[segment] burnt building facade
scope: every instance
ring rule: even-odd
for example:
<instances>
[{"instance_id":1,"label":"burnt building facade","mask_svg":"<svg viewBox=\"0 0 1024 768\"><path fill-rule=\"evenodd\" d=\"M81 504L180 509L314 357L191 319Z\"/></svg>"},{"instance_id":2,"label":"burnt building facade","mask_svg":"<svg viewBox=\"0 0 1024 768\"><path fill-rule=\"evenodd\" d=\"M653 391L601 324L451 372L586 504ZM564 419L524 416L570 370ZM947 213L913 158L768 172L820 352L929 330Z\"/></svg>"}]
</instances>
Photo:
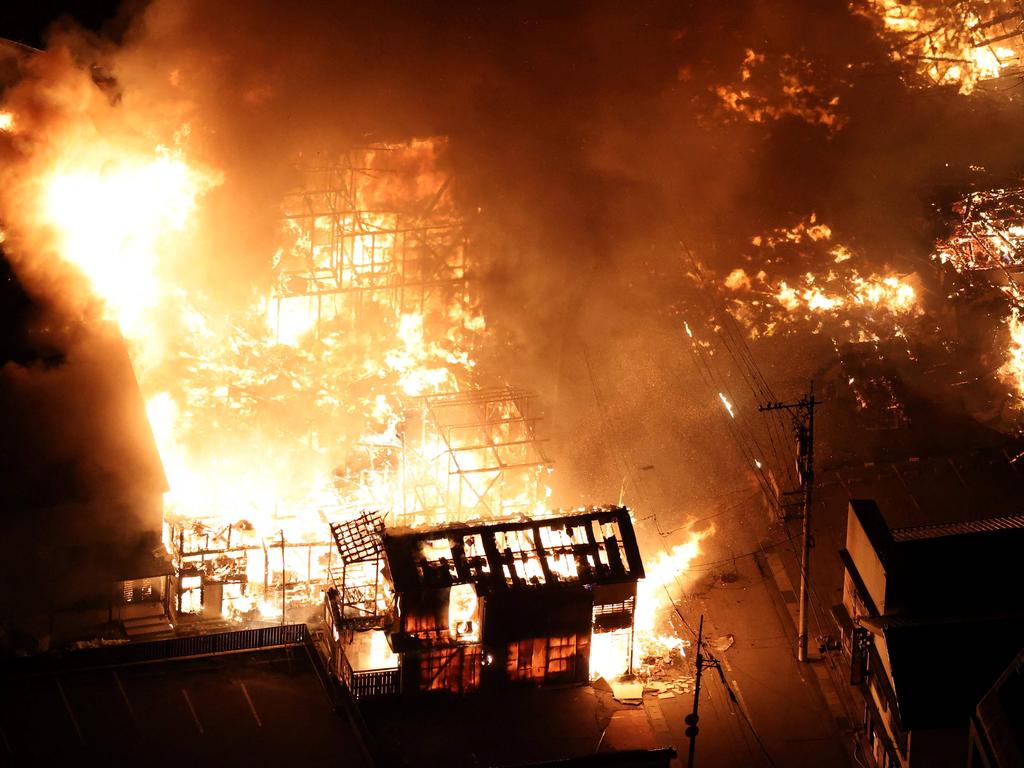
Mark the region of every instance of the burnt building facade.
<instances>
[{"instance_id":1,"label":"burnt building facade","mask_svg":"<svg viewBox=\"0 0 1024 768\"><path fill-rule=\"evenodd\" d=\"M638 581L645 575L629 512L624 506L586 509L559 515L441 526L427 529L377 529L379 545L368 535L362 548L352 543L358 537L348 536L351 569L365 568L362 587L346 582L326 595L325 638L335 673L358 694L428 691L465 692L511 684L583 683L590 679L590 648L595 633L632 631ZM387 639L386 651L372 633Z\"/></svg>"}]
</instances>

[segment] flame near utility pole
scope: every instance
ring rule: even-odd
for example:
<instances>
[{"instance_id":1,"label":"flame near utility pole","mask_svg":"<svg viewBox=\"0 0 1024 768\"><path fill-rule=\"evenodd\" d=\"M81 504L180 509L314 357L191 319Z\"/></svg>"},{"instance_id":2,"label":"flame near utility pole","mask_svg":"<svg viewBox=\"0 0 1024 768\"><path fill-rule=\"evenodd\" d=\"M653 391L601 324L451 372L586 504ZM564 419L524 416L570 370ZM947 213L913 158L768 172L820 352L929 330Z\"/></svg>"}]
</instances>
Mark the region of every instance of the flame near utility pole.
<instances>
[{"instance_id":1,"label":"flame near utility pole","mask_svg":"<svg viewBox=\"0 0 1024 768\"><path fill-rule=\"evenodd\" d=\"M813 392L813 382L811 382L808 394L793 403L774 402L758 406L761 412L785 410L790 413L798 448L796 462L802 500L802 543L801 570L798 625L798 640L797 659L802 662L808 661L809 563L813 539L811 531L812 497L814 478L814 407L822 402L816 401ZM786 517L784 524L792 517Z\"/></svg>"}]
</instances>

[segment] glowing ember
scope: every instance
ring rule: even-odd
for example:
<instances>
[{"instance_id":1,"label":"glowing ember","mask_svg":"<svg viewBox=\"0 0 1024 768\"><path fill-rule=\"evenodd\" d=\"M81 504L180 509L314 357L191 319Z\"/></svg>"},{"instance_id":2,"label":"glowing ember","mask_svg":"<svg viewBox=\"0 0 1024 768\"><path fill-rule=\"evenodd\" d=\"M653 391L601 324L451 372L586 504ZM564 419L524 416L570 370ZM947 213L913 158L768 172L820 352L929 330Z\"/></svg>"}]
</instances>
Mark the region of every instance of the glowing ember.
<instances>
[{"instance_id":1,"label":"glowing ember","mask_svg":"<svg viewBox=\"0 0 1024 768\"><path fill-rule=\"evenodd\" d=\"M817 278L812 274L805 274L802 287L795 288L782 281L774 298L788 311L793 312L805 309L811 312L833 312L846 307L863 306L883 310L897 315L913 311L916 307L916 291L905 279L895 276L881 277L875 274L865 278L853 271L845 278L844 293L832 293L815 284ZM837 283L837 276L830 272L825 278L828 283Z\"/></svg>"},{"instance_id":2,"label":"glowing ember","mask_svg":"<svg viewBox=\"0 0 1024 768\"><path fill-rule=\"evenodd\" d=\"M6 111L0 111L0 131L5 132L11 132L14 128L15 122L13 113Z\"/></svg>"},{"instance_id":3,"label":"glowing ember","mask_svg":"<svg viewBox=\"0 0 1024 768\"><path fill-rule=\"evenodd\" d=\"M858 255L846 245L833 242L833 230L813 214L789 228L777 228L750 238L756 252L747 258L753 263L765 266L754 273L738 268L731 270L722 281L728 310L736 320L747 327L752 338L772 335L801 321L813 322L812 332L818 332L826 320L847 328L852 340L861 340L886 334L903 335L902 323L923 314L915 276L873 272L865 275L857 267ZM804 264L804 271L781 278L768 274L773 265Z\"/></svg>"},{"instance_id":4,"label":"glowing ember","mask_svg":"<svg viewBox=\"0 0 1024 768\"><path fill-rule=\"evenodd\" d=\"M732 404L727 397L723 393L719 392L718 396L721 402L730 416L730 417L735 418L735 414L734 409Z\"/></svg>"},{"instance_id":5,"label":"glowing ember","mask_svg":"<svg viewBox=\"0 0 1024 768\"><path fill-rule=\"evenodd\" d=\"M825 95L812 83L813 73L809 62L788 54L767 59L766 55L747 49L740 70L739 83L715 86L715 93L729 113L736 114L751 122L758 123L777 120L790 115L813 125L819 125L831 130L839 130L847 119L836 111L840 101L839 95Z\"/></svg>"},{"instance_id":6,"label":"glowing ember","mask_svg":"<svg viewBox=\"0 0 1024 768\"><path fill-rule=\"evenodd\" d=\"M762 235L757 235L751 238L751 244L758 248L762 247L773 248L786 243L798 244L808 240L814 242L830 240L832 236L832 229L826 224L818 222L816 214L812 212L806 219L789 228L776 228Z\"/></svg>"}]
</instances>

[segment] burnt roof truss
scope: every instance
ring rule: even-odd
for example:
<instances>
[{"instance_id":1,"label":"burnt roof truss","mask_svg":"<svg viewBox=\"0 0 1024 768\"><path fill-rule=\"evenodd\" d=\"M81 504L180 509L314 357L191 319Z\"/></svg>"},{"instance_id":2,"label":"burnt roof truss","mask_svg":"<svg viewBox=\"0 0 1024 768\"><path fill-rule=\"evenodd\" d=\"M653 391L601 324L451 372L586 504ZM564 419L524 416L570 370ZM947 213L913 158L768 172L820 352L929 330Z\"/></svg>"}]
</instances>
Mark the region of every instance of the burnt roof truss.
<instances>
[{"instance_id":1,"label":"burnt roof truss","mask_svg":"<svg viewBox=\"0 0 1024 768\"><path fill-rule=\"evenodd\" d=\"M428 530L386 534L384 545L390 571L397 592L415 592L472 583L481 594L498 590L550 586L609 584L635 581L645 574L628 510L622 506L590 509L563 516L448 526Z\"/></svg>"},{"instance_id":2,"label":"burnt roof truss","mask_svg":"<svg viewBox=\"0 0 1024 768\"><path fill-rule=\"evenodd\" d=\"M347 522L330 524L331 533L339 553L344 563L349 564L377 559L381 551L381 535L384 528L384 524L378 512L363 512L360 516Z\"/></svg>"}]
</instances>

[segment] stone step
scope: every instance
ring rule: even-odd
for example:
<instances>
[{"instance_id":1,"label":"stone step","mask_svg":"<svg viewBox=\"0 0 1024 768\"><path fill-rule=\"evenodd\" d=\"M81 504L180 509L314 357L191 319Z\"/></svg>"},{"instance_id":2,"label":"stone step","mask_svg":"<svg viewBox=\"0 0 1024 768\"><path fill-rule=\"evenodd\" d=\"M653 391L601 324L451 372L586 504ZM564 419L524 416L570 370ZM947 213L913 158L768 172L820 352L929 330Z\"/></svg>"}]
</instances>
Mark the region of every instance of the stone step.
<instances>
[{"instance_id":1,"label":"stone step","mask_svg":"<svg viewBox=\"0 0 1024 768\"><path fill-rule=\"evenodd\" d=\"M131 638L142 636L171 632L174 626L168 621L166 616L162 614L158 616L136 618L122 621L126 634Z\"/></svg>"}]
</instances>

